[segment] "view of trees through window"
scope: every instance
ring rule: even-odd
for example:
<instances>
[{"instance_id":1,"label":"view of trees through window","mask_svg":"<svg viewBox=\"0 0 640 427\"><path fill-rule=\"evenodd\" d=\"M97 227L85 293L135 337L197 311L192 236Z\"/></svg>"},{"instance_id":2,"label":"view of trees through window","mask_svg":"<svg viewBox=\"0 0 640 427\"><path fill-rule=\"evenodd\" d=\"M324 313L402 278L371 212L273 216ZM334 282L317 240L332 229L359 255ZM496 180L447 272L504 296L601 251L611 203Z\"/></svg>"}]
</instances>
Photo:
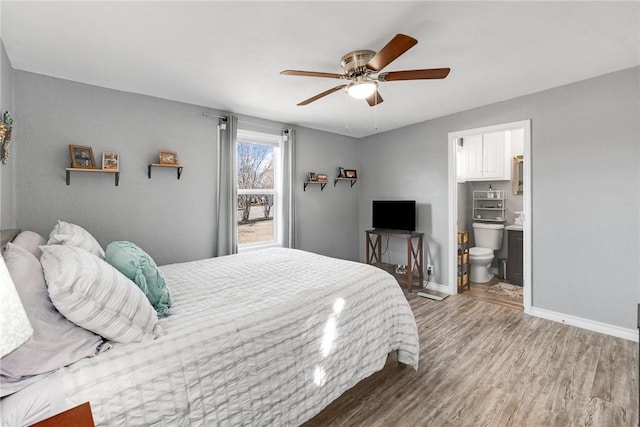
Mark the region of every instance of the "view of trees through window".
<instances>
[{"instance_id":1,"label":"view of trees through window","mask_svg":"<svg viewBox=\"0 0 640 427\"><path fill-rule=\"evenodd\" d=\"M274 182L274 147L270 145L237 141L237 179L238 189L237 208L238 230L238 241L240 245L250 243L264 243L274 241L274 200L276 196Z\"/></svg>"}]
</instances>

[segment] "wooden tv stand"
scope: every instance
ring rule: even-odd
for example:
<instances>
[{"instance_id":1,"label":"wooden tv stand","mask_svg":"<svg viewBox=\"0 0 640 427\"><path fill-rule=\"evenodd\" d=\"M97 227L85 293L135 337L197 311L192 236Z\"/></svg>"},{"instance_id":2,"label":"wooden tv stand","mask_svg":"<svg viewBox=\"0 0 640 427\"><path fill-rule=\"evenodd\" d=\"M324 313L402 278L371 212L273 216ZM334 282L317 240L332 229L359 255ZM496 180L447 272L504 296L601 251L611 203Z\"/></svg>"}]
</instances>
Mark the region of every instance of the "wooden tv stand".
<instances>
[{"instance_id":1,"label":"wooden tv stand","mask_svg":"<svg viewBox=\"0 0 640 427\"><path fill-rule=\"evenodd\" d=\"M391 230L366 230L366 263L376 266L387 271L394 276L400 285L406 285L408 294L412 294L412 288L414 283L420 288L422 288L424 279L423 266L423 245L424 233L412 232L403 232ZM402 274L396 273L396 264L384 263L382 260L382 236L389 237L406 239L407 260L406 267L406 273Z\"/></svg>"}]
</instances>

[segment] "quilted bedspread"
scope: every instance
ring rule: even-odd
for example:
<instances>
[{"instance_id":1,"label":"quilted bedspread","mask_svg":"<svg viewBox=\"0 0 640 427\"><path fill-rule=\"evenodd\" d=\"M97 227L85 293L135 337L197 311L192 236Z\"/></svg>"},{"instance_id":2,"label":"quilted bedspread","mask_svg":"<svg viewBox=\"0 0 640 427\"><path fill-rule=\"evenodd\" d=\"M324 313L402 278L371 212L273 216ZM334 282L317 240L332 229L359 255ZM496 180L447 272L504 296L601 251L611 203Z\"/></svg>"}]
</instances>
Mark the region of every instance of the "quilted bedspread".
<instances>
[{"instance_id":1,"label":"quilted bedspread","mask_svg":"<svg viewBox=\"0 0 640 427\"><path fill-rule=\"evenodd\" d=\"M372 266L290 249L276 248L161 267L174 299L171 316L161 319L161 325L166 334L151 342L116 345L97 357L82 360L61 370L68 407L90 401L97 426L271 426L296 426L313 417L345 391L383 367L389 351L398 350L398 360L417 369L419 344L415 320L401 289L390 275Z\"/></svg>"}]
</instances>

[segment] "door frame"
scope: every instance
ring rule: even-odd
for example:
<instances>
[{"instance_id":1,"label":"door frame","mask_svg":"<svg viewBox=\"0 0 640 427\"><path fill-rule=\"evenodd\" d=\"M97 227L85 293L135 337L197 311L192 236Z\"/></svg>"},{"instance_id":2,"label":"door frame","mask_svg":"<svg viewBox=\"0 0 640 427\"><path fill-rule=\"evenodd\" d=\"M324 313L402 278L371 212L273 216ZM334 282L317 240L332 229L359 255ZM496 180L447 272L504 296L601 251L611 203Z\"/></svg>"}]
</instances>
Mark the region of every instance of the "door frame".
<instances>
[{"instance_id":1,"label":"door frame","mask_svg":"<svg viewBox=\"0 0 640 427\"><path fill-rule=\"evenodd\" d=\"M530 314L532 305L532 202L531 161L531 120L519 121L452 132L448 133L448 165L449 175L448 179L449 211L449 274L448 293L457 295L457 218L458 214L456 162L457 158L456 139L474 134L507 130L524 129L524 139L523 143L524 157L523 169L524 181L523 210L525 219L523 237L523 305L525 313Z\"/></svg>"}]
</instances>

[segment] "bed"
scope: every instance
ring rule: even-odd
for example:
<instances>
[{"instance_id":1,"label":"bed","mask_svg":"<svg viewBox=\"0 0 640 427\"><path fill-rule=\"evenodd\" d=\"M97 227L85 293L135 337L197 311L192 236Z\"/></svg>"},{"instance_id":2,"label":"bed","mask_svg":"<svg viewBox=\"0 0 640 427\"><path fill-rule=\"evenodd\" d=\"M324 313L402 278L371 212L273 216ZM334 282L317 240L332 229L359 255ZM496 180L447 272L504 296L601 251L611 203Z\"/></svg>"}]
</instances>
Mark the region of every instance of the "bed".
<instances>
[{"instance_id":1,"label":"bed","mask_svg":"<svg viewBox=\"0 0 640 427\"><path fill-rule=\"evenodd\" d=\"M395 351L399 362L417 370L419 347L416 323L402 290L388 273L369 265L327 257L295 249L273 248L159 267L173 299L169 315L158 320L160 333L155 339L126 343L107 341L109 349L46 374L34 383L2 399L3 426L33 422L88 401L97 426L143 426L156 425L189 426L205 425L294 426L309 420L344 392L383 367L389 353Z\"/></svg>"}]
</instances>

